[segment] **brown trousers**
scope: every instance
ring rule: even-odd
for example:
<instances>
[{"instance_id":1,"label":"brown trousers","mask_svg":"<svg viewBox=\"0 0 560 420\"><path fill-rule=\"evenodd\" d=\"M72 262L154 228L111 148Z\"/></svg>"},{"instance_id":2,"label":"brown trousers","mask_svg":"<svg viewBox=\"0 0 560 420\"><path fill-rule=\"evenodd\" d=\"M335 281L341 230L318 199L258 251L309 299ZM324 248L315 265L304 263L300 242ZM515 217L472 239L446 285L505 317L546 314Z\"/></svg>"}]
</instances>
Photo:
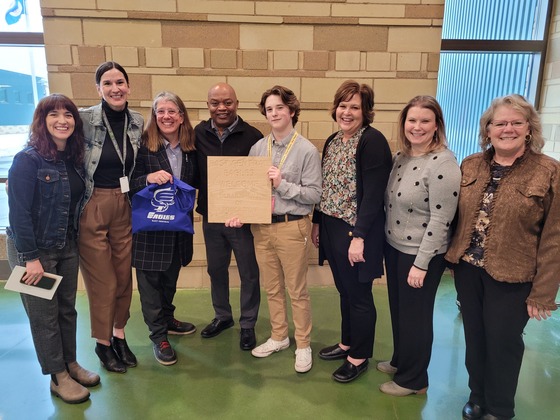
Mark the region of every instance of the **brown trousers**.
<instances>
[{"instance_id":1,"label":"brown trousers","mask_svg":"<svg viewBox=\"0 0 560 420\"><path fill-rule=\"evenodd\" d=\"M122 193L120 189L108 189L94 188L93 194L82 213L80 220L79 240L80 266L89 300L92 337L103 340L110 340L113 334L113 328L121 329L125 327L130 315L129 311L132 295L131 251L132 245L131 222L131 210L127 195Z\"/></svg>"},{"instance_id":2,"label":"brown trousers","mask_svg":"<svg viewBox=\"0 0 560 420\"><path fill-rule=\"evenodd\" d=\"M261 282L266 290L272 330L271 335L272 340L280 341L288 338L288 318L286 289L290 298L297 348L305 348L310 346L310 335L312 327L311 305L307 285L308 258L307 243L310 237L311 223L308 217L296 221L275 223L270 225L258 224L251 225L251 229L254 236L255 251L260 271Z\"/></svg>"}]
</instances>

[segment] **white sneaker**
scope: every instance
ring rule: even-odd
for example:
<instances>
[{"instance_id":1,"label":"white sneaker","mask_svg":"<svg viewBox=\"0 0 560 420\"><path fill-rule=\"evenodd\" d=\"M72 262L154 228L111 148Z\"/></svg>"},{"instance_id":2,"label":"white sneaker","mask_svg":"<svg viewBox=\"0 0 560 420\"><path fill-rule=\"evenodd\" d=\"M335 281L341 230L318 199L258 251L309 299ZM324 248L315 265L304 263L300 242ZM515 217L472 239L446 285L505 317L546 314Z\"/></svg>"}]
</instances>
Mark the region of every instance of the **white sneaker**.
<instances>
[{"instance_id":1,"label":"white sneaker","mask_svg":"<svg viewBox=\"0 0 560 420\"><path fill-rule=\"evenodd\" d=\"M251 353L255 357L262 358L270 356L272 353L281 351L288 348L290 344L289 337L281 341L277 341L270 338L264 343L257 347L253 349Z\"/></svg>"},{"instance_id":2,"label":"white sneaker","mask_svg":"<svg viewBox=\"0 0 560 420\"><path fill-rule=\"evenodd\" d=\"M296 359L295 364L295 371L300 373L304 373L309 371L312 367L312 351L310 347L306 347L308 348L296 349L295 354Z\"/></svg>"}]
</instances>

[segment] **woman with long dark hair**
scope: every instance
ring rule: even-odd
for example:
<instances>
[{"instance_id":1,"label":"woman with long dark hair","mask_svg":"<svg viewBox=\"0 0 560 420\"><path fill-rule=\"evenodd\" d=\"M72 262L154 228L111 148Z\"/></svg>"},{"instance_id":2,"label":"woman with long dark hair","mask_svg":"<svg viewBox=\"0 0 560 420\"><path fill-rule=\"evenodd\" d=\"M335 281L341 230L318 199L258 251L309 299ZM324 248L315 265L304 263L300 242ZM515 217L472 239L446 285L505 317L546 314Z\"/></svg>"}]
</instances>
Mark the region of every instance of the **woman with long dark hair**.
<instances>
[{"instance_id":1,"label":"woman with long dark hair","mask_svg":"<svg viewBox=\"0 0 560 420\"><path fill-rule=\"evenodd\" d=\"M85 189L83 165L84 148L82 123L77 109L70 99L60 94L53 94L42 99L35 110L31 126L28 146L15 156L8 177L9 226L7 230L7 249L10 266L22 265L27 269L21 281L29 285L37 285L45 272L62 276L62 279L51 301L28 294L20 294L30 322L31 331L36 352L43 374L51 375L50 389L52 393L68 403L78 403L88 400L90 393L84 386L96 386L100 381L100 376L81 367L76 360L76 328L77 314L75 307L79 258L77 246L77 221L80 203Z\"/></svg>"}]
</instances>

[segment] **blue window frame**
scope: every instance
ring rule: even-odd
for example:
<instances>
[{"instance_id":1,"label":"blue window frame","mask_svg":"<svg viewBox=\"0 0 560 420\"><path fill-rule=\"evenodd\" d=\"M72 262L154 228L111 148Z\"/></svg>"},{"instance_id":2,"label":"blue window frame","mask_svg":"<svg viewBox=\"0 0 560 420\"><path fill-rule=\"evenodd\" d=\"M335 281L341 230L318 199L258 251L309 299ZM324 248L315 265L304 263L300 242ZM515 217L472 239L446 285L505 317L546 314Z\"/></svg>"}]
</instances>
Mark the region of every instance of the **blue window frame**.
<instances>
[{"instance_id":1,"label":"blue window frame","mask_svg":"<svg viewBox=\"0 0 560 420\"><path fill-rule=\"evenodd\" d=\"M487 3L477 0L446 0L445 4L437 95L445 116L449 145L460 161L465 157L478 151L478 120L493 98L513 93L521 94L538 107L540 82L542 78L546 48L545 31L550 21L551 1L537 0L495 0Z\"/></svg>"},{"instance_id":2,"label":"blue window frame","mask_svg":"<svg viewBox=\"0 0 560 420\"><path fill-rule=\"evenodd\" d=\"M28 131L36 105L40 99L49 93L48 87L47 68L44 48L42 20L39 0L0 0L0 66L0 182L5 182L14 155L26 145L28 138ZM8 208L5 190L2 186L0 190L0 230L8 224Z\"/></svg>"}]
</instances>

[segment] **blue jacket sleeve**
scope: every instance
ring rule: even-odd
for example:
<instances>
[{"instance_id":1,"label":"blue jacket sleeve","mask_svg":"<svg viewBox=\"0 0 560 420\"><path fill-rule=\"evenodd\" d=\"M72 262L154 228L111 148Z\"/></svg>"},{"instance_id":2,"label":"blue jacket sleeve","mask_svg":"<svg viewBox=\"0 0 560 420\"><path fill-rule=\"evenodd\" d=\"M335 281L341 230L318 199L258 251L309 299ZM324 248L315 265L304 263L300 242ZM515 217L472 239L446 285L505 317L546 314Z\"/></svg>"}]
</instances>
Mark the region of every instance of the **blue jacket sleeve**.
<instances>
[{"instance_id":1,"label":"blue jacket sleeve","mask_svg":"<svg viewBox=\"0 0 560 420\"><path fill-rule=\"evenodd\" d=\"M37 161L27 153L21 152L15 156L11 167L8 174L8 191L9 219L11 236L14 241L18 254L18 261L23 262L39 259L39 252L34 231L32 213L39 166Z\"/></svg>"}]
</instances>

